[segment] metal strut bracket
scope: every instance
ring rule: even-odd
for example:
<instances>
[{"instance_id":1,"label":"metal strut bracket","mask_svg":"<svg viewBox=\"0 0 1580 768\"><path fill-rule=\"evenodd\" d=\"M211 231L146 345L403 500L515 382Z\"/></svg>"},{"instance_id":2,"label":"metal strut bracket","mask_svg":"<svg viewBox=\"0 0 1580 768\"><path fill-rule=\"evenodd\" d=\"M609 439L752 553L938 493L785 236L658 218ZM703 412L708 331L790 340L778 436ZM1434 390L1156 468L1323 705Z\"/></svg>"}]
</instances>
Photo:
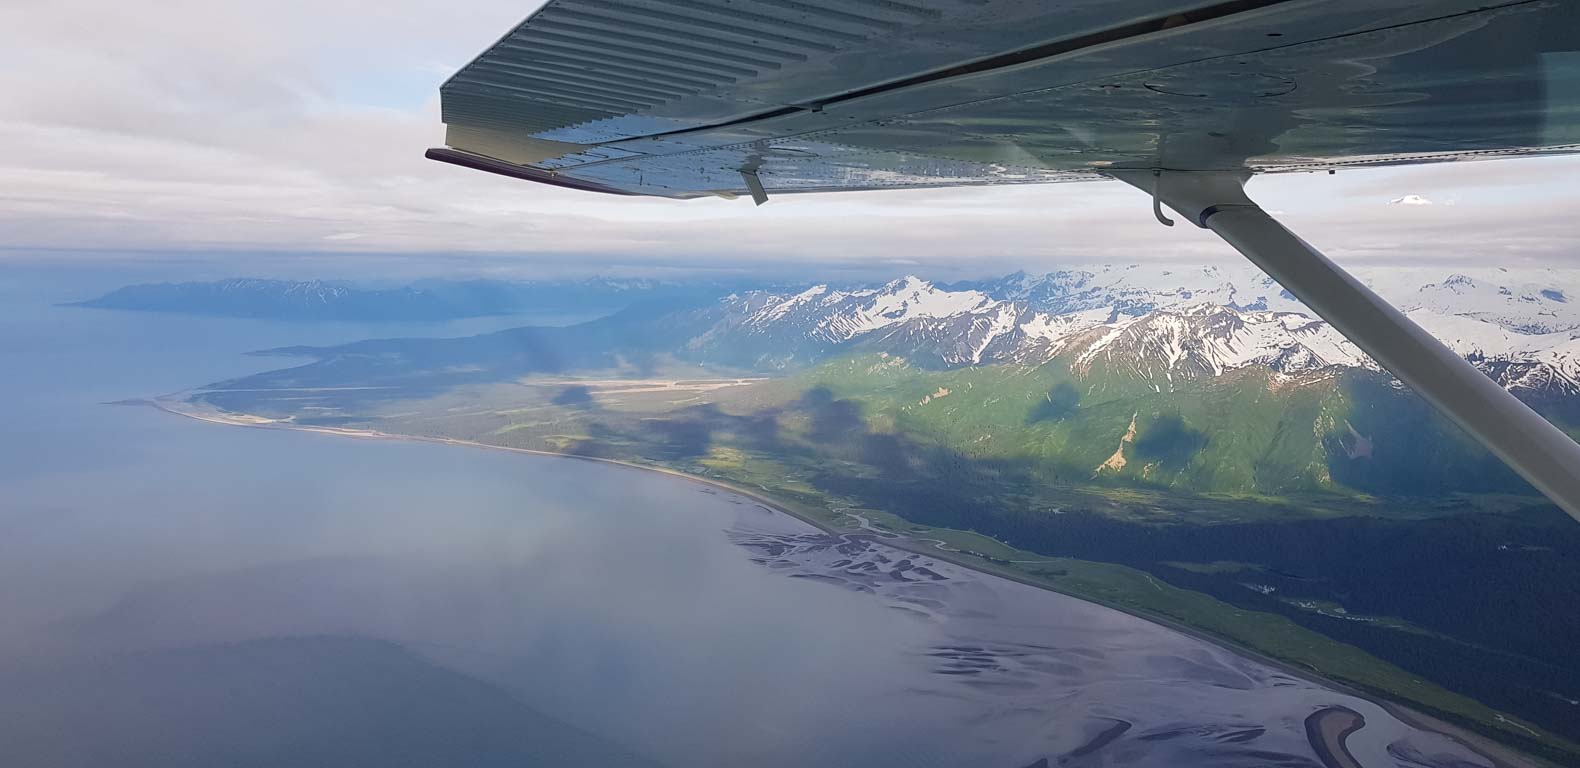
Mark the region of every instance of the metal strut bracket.
<instances>
[{"instance_id":1,"label":"metal strut bracket","mask_svg":"<svg viewBox=\"0 0 1580 768\"><path fill-rule=\"evenodd\" d=\"M755 169L741 169L740 173L753 201L755 205L760 206L768 201L768 196Z\"/></svg>"},{"instance_id":2,"label":"metal strut bracket","mask_svg":"<svg viewBox=\"0 0 1580 768\"><path fill-rule=\"evenodd\" d=\"M1571 516L1580 521L1580 445L1262 210L1244 194L1247 173L1166 171L1115 171L1109 175L1150 193L1201 227L1212 230L1380 364L1467 431Z\"/></svg>"},{"instance_id":3,"label":"metal strut bracket","mask_svg":"<svg viewBox=\"0 0 1580 768\"><path fill-rule=\"evenodd\" d=\"M1162 203L1159 193L1159 187L1161 183L1162 170L1153 170L1152 198L1153 212L1158 222L1165 226L1170 227L1174 226L1175 222L1164 214L1162 208Z\"/></svg>"}]
</instances>

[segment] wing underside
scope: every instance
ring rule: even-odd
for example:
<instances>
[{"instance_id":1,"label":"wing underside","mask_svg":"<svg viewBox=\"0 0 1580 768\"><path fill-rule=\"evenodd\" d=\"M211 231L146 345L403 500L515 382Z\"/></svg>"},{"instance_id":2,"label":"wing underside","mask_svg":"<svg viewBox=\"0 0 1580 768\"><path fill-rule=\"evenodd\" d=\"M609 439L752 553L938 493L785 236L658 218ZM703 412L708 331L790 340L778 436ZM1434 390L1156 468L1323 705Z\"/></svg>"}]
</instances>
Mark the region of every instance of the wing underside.
<instances>
[{"instance_id":1,"label":"wing underside","mask_svg":"<svg viewBox=\"0 0 1580 768\"><path fill-rule=\"evenodd\" d=\"M1119 169L1292 171L1580 151L1580 3L1562 0L1486 4L1484 0L1242 0L1212 3L1134 0L553 0L448 80L441 93L448 147L429 156L521 178L598 191L676 197L747 195L746 175L755 176L769 193L1082 181Z\"/></svg>"}]
</instances>

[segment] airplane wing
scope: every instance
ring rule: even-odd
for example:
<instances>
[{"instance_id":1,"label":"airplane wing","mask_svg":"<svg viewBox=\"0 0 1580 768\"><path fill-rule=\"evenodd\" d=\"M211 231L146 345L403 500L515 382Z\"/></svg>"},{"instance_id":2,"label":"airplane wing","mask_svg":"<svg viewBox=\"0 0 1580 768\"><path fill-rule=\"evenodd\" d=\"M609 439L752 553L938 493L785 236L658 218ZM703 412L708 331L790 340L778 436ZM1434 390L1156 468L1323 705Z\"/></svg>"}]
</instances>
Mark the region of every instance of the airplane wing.
<instances>
[{"instance_id":1,"label":"airplane wing","mask_svg":"<svg viewBox=\"0 0 1580 768\"><path fill-rule=\"evenodd\" d=\"M1151 193L1155 218L1172 227L1163 205L1211 229L1580 521L1580 446L1260 209L1243 191L1251 174L1580 152L1580 0L862 0L552 0L445 83L441 93L448 148L428 151L433 159L550 184L606 193L684 198L750 195L759 205L778 193L1037 183L1117 179Z\"/></svg>"},{"instance_id":2,"label":"airplane wing","mask_svg":"<svg viewBox=\"0 0 1580 768\"><path fill-rule=\"evenodd\" d=\"M1085 181L1114 169L1249 170L1259 173L1580 151L1580 4L1569 0L1232 0L1228 2L1117 0L553 0L444 83L441 93L448 148L432 151L433 158L547 183L599 191L679 198L839 190Z\"/></svg>"}]
</instances>

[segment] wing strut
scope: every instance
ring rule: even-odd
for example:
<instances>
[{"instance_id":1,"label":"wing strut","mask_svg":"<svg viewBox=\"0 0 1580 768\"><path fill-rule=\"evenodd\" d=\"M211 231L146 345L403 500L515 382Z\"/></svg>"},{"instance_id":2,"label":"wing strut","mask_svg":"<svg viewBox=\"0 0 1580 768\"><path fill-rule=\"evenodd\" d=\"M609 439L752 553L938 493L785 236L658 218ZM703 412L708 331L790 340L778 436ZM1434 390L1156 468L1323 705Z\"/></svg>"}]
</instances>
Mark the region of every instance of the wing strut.
<instances>
[{"instance_id":1,"label":"wing strut","mask_svg":"<svg viewBox=\"0 0 1580 768\"><path fill-rule=\"evenodd\" d=\"M1115 171L1111 175L1152 194L1201 227L1212 230L1378 362L1480 441L1570 515L1580 521L1580 445L1262 210L1243 192L1246 174L1233 172Z\"/></svg>"}]
</instances>

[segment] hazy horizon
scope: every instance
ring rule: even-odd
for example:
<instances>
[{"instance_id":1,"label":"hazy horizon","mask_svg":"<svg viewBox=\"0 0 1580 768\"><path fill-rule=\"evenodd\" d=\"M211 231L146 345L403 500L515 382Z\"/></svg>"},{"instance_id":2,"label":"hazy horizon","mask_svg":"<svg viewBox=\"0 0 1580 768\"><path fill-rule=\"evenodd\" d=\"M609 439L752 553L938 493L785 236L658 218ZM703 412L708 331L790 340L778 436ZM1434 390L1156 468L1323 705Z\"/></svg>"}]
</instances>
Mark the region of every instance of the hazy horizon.
<instances>
[{"instance_id":1,"label":"hazy horizon","mask_svg":"<svg viewBox=\"0 0 1580 768\"><path fill-rule=\"evenodd\" d=\"M549 274L595 264L616 274L793 272L807 267L862 275L875 265L928 267L965 276L1061 262L1230 260L1236 257L1209 233L1188 225L1165 228L1153 221L1147 196L1120 183L777 196L762 209L745 200L617 199L472 172L423 159L423 149L444 143L437 88L446 77L538 5L500 0L445 6L399 0L370 15L359 1L274 7L186 2L139 8L95 0L19 4L0 8L0 84L9 96L0 106L0 135L9 150L0 161L8 186L0 201L0 265L74 262L100 269L129 265L189 265L206 274L239 269L276 276L362 272L389 274ZM1537 265L1565 263L1577 255L1580 157L1552 157L1258 177L1249 185L1252 196L1342 265L1443 262Z\"/></svg>"}]
</instances>

